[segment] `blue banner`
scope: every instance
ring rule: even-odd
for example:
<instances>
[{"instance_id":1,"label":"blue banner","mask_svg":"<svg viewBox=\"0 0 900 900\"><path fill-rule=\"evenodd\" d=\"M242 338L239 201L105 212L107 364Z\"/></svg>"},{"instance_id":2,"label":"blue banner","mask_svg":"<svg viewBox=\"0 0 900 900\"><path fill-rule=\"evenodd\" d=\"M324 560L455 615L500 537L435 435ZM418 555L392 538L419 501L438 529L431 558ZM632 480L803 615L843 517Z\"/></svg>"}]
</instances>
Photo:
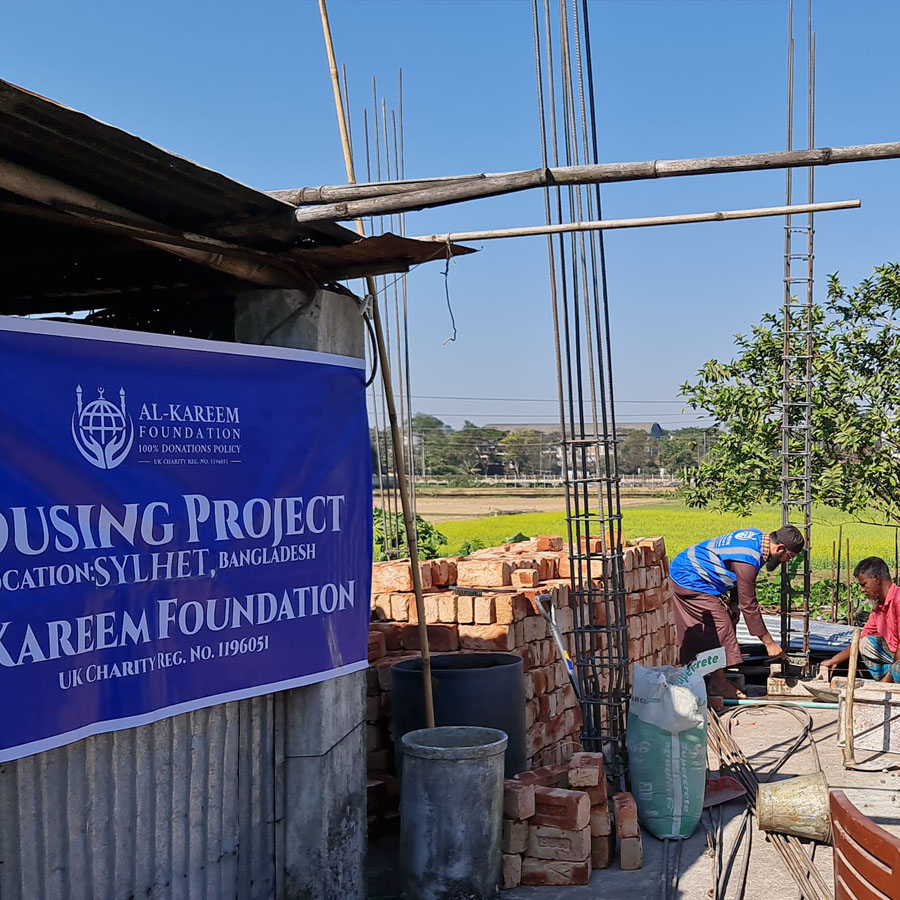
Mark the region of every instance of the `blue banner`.
<instances>
[{"instance_id":1,"label":"blue banner","mask_svg":"<svg viewBox=\"0 0 900 900\"><path fill-rule=\"evenodd\" d=\"M159 336L0 316L0 763L93 735L147 723L182 712L324 680L366 667L372 541L370 452L362 360L311 352Z\"/></svg>"}]
</instances>

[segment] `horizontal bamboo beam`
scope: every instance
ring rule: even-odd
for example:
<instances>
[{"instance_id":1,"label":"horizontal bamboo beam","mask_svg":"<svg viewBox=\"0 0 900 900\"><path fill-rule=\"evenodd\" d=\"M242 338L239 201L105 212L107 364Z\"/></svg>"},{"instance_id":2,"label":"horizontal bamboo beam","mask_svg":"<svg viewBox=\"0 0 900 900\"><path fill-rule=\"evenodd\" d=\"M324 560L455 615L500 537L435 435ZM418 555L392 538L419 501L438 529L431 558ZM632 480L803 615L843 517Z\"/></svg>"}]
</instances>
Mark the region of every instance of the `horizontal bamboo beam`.
<instances>
[{"instance_id":1,"label":"horizontal bamboo beam","mask_svg":"<svg viewBox=\"0 0 900 900\"><path fill-rule=\"evenodd\" d=\"M309 285L309 278L298 267L296 271L284 264L275 264L261 254L201 235L176 232L132 211L101 199L90 193L6 160L0 160L0 188L71 216L73 225L79 223L116 232L142 243L249 282L265 286L295 288Z\"/></svg>"},{"instance_id":2,"label":"horizontal bamboo beam","mask_svg":"<svg viewBox=\"0 0 900 900\"><path fill-rule=\"evenodd\" d=\"M495 174L485 174L430 185L405 192L331 203L316 207L296 209L294 218L301 223L331 221L417 210L542 187L620 182L695 175L781 169L900 158L900 142L775 152L720 157L617 163L537 169Z\"/></svg>"},{"instance_id":3,"label":"horizontal bamboo beam","mask_svg":"<svg viewBox=\"0 0 900 900\"><path fill-rule=\"evenodd\" d=\"M390 194L405 193L432 186L483 180L489 176L485 174L473 174L469 175L441 176L422 179L379 182L354 183L342 185L311 187L292 189L265 191L268 196L296 206L311 204L317 204L384 196Z\"/></svg>"},{"instance_id":4,"label":"horizontal bamboo beam","mask_svg":"<svg viewBox=\"0 0 900 900\"><path fill-rule=\"evenodd\" d=\"M774 207L745 209L651 217L600 220L550 225L529 226L490 230L427 235L409 238L414 240L443 243L494 239L585 231L594 231L747 219L860 208L861 204L859 199L845 201L823 202Z\"/></svg>"}]
</instances>

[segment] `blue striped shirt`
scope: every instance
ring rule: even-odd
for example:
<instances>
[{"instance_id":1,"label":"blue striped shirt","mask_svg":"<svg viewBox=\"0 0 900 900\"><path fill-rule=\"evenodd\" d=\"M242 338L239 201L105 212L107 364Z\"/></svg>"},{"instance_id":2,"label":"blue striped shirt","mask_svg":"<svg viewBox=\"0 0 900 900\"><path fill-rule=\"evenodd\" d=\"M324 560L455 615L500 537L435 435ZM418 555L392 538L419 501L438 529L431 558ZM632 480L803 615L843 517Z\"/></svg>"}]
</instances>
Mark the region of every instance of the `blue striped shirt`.
<instances>
[{"instance_id":1,"label":"blue striped shirt","mask_svg":"<svg viewBox=\"0 0 900 900\"><path fill-rule=\"evenodd\" d=\"M718 596L727 594L736 583L736 575L724 565L727 561L752 564L759 572L764 562L762 551L764 533L761 529L749 528L734 531L708 540L683 550L670 564L670 577L677 584L685 589Z\"/></svg>"}]
</instances>

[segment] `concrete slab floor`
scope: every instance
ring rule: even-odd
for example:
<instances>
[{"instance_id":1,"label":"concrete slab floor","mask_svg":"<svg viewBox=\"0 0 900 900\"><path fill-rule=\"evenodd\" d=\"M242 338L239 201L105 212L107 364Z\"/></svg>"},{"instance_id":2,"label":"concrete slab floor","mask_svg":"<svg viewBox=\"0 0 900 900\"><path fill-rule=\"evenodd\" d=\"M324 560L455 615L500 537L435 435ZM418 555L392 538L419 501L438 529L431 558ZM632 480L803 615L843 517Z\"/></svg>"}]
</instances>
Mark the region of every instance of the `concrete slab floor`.
<instances>
[{"instance_id":1,"label":"concrete slab floor","mask_svg":"<svg viewBox=\"0 0 900 900\"><path fill-rule=\"evenodd\" d=\"M830 787L843 790L859 809L883 827L900 837L900 770L885 772L844 771L836 734L836 710L808 710L813 718L813 732L822 766ZM644 867L639 871L623 872L616 863L609 869L595 872L589 885L560 887L522 887L502 892L500 900L655 900L662 897L663 843L644 833ZM789 713L759 706L740 713L734 724L734 736L758 772L765 773L792 743L798 732L799 725ZM800 894L774 847L754 825L745 900L798 900ZM709 854L705 829L701 825L690 839L682 842L677 900L709 900L714 866ZM397 897L395 866L397 850L396 838L374 843L370 848L369 867L370 898L381 900ZM811 773L814 769L812 754L806 742L776 774L775 779ZM744 806L739 800L723 805L724 844L727 849L736 835ZM815 862L829 886L833 884L831 847L809 844ZM900 756L857 753L857 762L867 765L900 763ZM736 897L741 851L729 884L727 899Z\"/></svg>"}]
</instances>

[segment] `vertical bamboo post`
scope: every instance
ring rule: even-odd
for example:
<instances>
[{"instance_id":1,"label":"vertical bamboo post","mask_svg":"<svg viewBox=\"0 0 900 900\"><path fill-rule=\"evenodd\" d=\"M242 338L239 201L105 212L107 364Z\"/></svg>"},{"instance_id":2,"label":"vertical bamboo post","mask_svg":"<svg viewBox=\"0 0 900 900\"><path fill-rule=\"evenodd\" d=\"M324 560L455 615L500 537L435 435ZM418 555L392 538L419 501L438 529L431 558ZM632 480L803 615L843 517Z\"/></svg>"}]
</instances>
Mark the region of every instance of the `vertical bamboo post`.
<instances>
[{"instance_id":1,"label":"vertical bamboo post","mask_svg":"<svg viewBox=\"0 0 900 900\"><path fill-rule=\"evenodd\" d=\"M836 558L837 550L835 540L832 543L832 561L831 570L832 582L836 582ZM836 593L832 596L831 615L831 621L837 623L837 614Z\"/></svg>"},{"instance_id":2,"label":"vertical bamboo post","mask_svg":"<svg viewBox=\"0 0 900 900\"><path fill-rule=\"evenodd\" d=\"M384 395L388 411L392 441L415 595L423 668L423 681L426 724L430 729L435 726L431 672L431 663L418 554L416 525L412 510L406 473L402 438L398 423L389 362L377 297L377 287L373 276L366 276L366 288L371 301L378 356L381 368ZM319 0L319 5L346 170L349 184L356 182L346 117L325 0ZM356 219L357 231L364 236L362 219Z\"/></svg>"},{"instance_id":3,"label":"vertical bamboo post","mask_svg":"<svg viewBox=\"0 0 900 900\"><path fill-rule=\"evenodd\" d=\"M854 615L852 595L850 556L850 540L848 536L846 540L846 580L848 611L848 625L854 625Z\"/></svg>"},{"instance_id":4,"label":"vertical bamboo post","mask_svg":"<svg viewBox=\"0 0 900 900\"><path fill-rule=\"evenodd\" d=\"M843 526L840 524L837 541L837 551L836 572L834 585L833 606L835 612L833 621L838 622L838 613L842 566L842 548L843 544L842 531Z\"/></svg>"},{"instance_id":5,"label":"vertical bamboo post","mask_svg":"<svg viewBox=\"0 0 900 900\"><path fill-rule=\"evenodd\" d=\"M854 747L853 718L853 706L858 660L861 629L858 627L854 627L852 640L847 683L845 693L844 720L844 731L843 763L845 768L851 768L856 765Z\"/></svg>"}]
</instances>

